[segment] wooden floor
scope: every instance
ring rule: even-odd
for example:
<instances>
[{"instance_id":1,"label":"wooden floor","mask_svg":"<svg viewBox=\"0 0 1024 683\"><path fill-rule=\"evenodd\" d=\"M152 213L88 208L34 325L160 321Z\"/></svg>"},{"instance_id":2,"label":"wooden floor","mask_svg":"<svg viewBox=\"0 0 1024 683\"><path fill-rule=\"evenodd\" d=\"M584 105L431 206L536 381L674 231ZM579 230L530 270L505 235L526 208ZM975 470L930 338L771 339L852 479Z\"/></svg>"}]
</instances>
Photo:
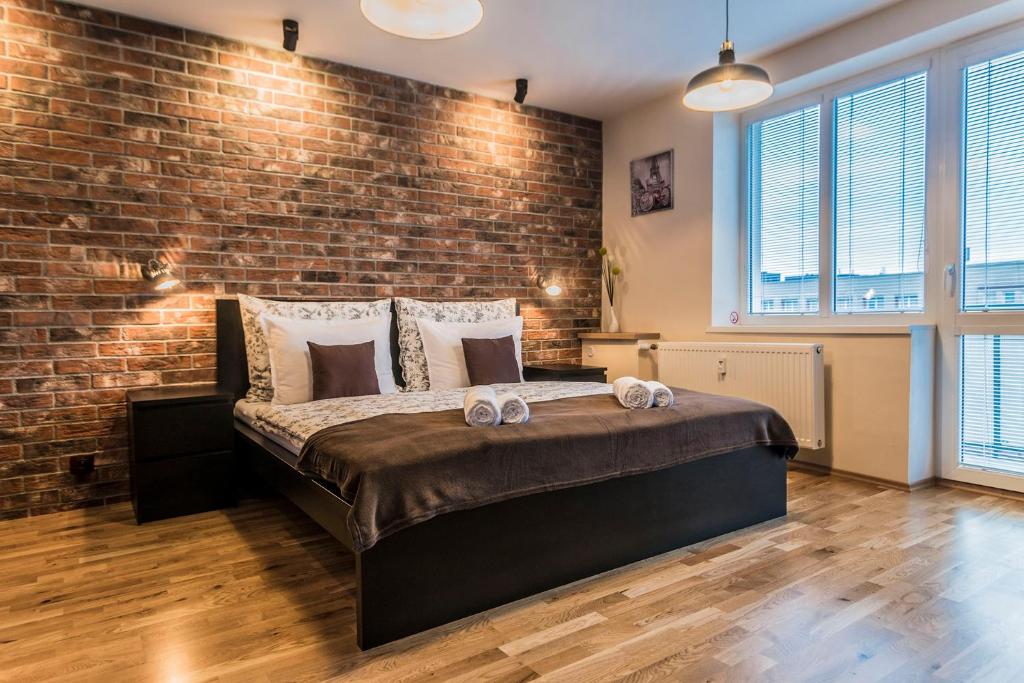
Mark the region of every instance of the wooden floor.
<instances>
[{"instance_id":1,"label":"wooden floor","mask_svg":"<svg viewBox=\"0 0 1024 683\"><path fill-rule=\"evenodd\" d=\"M789 516L522 601L366 653L355 649L352 557L288 504L278 500L250 502L237 509L135 527L126 505L0 523L0 680L131 681L427 680L724 680L1010 680L1024 680L1024 503L944 488L905 493L834 478L791 472Z\"/></svg>"}]
</instances>

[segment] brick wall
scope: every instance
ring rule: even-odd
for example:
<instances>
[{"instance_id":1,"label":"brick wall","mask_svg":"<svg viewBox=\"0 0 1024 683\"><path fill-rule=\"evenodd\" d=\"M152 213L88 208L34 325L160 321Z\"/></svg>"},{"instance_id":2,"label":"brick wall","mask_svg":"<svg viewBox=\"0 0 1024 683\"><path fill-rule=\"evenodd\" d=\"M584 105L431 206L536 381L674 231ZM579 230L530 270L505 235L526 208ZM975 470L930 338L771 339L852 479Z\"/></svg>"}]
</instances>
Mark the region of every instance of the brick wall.
<instances>
[{"instance_id":1,"label":"brick wall","mask_svg":"<svg viewBox=\"0 0 1024 683\"><path fill-rule=\"evenodd\" d=\"M0 519L125 499L127 482L124 392L129 387L207 382L214 379L213 300L237 292L279 296L467 298L518 296L528 323L524 348L529 360L580 358L574 332L599 325L599 283L601 128L599 122L488 99L454 90L78 6L33 0L0 0L0 502ZM184 286L157 296L140 277L139 266L155 255L172 263ZM98 469L86 482L75 481L67 472L68 456L95 453ZM540 270L558 273L567 293L557 299L544 298L533 282Z\"/></svg>"}]
</instances>

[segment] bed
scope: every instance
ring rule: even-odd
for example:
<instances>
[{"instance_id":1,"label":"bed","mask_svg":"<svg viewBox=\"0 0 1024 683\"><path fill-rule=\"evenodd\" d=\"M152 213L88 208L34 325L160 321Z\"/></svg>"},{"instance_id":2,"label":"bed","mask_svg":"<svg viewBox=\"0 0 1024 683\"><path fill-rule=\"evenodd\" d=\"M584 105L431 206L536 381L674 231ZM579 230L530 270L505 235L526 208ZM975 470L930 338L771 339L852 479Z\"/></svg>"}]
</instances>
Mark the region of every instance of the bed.
<instances>
[{"instance_id":1,"label":"bed","mask_svg":"<svg viewBox=\"0 0 1024 683\"><path fill-rule=\"evenodd\" d=\"M628 411L615 407L607 385L535 383L520 386L532 408L529 445L505 444L499 449L476 449L489 438L483 430L453 427L460 390L415 393L367 401L332 399L283 410L243 400L249 383L238 301L217 300L217 384L238 399L235 426L239 465L281 492L354 554L357 579L357 644L364 650L570 582L786 514L786 458L796 452L788 427L750 439L736 437L743 447L711 450L678 465L661 457L663 448L650 448L636 454L637 467L622 467L621 454L634 437L670 439L693 430L691 424L660 425L655 411ZM729 399L694 394L686 403L707 403L718 416L709 419L726 434L745 430L743 413L755 410ZM555 468L538 475L529 462L555 463L567 443L592 455L585 478ZM390 439L389 434L429 434L418 443L449 470L422 467L422 454L399 453L413 442ZM357 476L341 477L330 467L336 454L363 465ZM497 452L494 468L520 476L490 476L485 453ZM439 496L457 503L437 508L423 503ZM519 432L500 426L497 433L514 440ZM576 416L570 423L560 422L562 412ZM402 383L395 351L395 380ZM331 415L348 416L332 427ZM392 333L392 350L397 351L397 330ZM420 495L427 480L430 495ZM592 432L606 428L604 439Z\"/></svg>"}]
</instances>

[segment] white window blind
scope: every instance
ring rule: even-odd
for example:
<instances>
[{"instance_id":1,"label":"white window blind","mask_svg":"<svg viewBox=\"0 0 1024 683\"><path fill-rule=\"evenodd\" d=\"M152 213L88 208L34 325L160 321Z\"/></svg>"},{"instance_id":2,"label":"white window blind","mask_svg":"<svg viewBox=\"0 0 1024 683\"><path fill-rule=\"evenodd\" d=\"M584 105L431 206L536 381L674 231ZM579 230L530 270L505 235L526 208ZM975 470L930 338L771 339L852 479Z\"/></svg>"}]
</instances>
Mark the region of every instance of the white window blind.
<instances>
[{"instance_id":1,"label":"white window blind","mask_svg":"<svg viewBox=\"0 0 1024 683\"><path fill-rule=\"evenodd\" d=\"M964 310L1003 310L1024 309L1024 51L968 67L964 75L964 168L963 269L962 306Z\"/></svg>"},{"instance_id":2,"label":"white window blind","mask_svg":"<svg viewBox=\"0 0 1024 683\"><path fill-rule=\"evenodd\" d=\"M964 465L1020 474L1024 474L1024 336L990 335L966 335L962 337L960 460Z\"/></svg>"},{"instance_id":3,"label":"white window blind","mask_svg":"<svg viewBox=\"0 0 1024 683\"><path fill-rule=\"evenodd\" d=\"M750 126L748 140L748 216L748 311L752 314L780 313L784 314L813 313L818 311L819 185L819 105L758 122Z\"/></svg>"},{"instance_id":4,"label":"white window blind","mask_svg":"<svg viewBox=\"0 0 1024 683\"><path fill-rule=\"evenodd\" d=\"M841 313L923 311L925 215L926 73L922 72L868 89L838 97L835 102L835 208L834 311Z\"/></svg>"}]
</instances>

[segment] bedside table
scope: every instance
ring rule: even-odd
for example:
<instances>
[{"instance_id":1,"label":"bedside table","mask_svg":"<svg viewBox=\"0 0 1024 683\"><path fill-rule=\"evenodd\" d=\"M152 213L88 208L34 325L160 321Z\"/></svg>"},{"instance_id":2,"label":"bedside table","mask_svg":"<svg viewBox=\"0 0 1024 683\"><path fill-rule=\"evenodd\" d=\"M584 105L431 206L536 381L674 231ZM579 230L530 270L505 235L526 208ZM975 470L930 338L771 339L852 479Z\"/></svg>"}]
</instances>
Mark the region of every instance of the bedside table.
<instances>
[{"instance_id":1,"label":"bedside table","mask_svg":"<svg viewBox=\"0 0 1024 683\"><path fill-rule=\"evenodd\" d=\"M212 387L175 387L132 390L127 392L128 429L130 438L130 478L132 503L138 523L211 510L236 505L234 454L233 397Z\"/></svg>"},{"instance_id":2,"label":"bedside table","mask_svg":"<svg viewBox=\"0 0 1024 683\"><path fill-rule=\"evenodd\" d=\"M600 382L606 382L606 367L569 364L538 364L536 365L523 365L523 375L525 381Z\"/></svg>"}]
</instances>

